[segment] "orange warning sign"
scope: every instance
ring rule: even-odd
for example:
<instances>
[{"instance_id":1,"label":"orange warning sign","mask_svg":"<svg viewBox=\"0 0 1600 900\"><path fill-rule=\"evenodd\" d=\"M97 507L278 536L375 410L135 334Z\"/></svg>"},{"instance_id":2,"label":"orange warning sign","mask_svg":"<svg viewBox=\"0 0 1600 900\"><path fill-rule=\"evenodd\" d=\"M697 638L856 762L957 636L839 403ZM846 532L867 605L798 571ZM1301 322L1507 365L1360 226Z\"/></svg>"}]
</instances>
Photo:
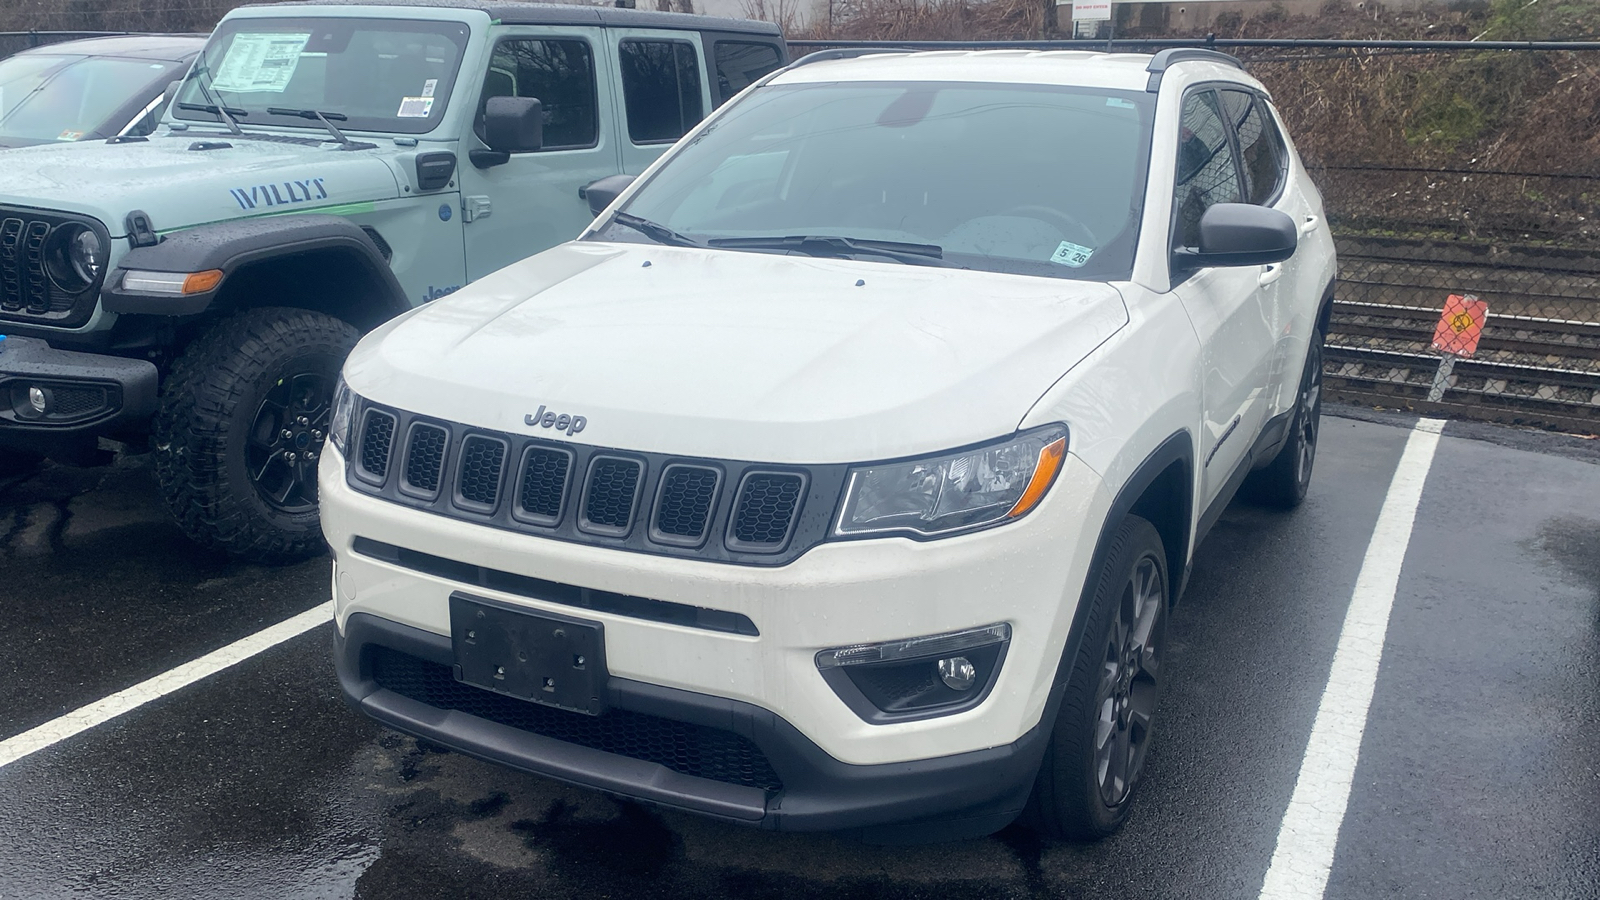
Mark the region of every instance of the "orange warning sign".
<instances>
[{"instance_id":1,"label":"orange warning sign","mask_svg":"<svg viewBox=\"0 0 1600 900\"><path fill-rule=\"evenodd\" d=\"M1471 295L1449 295L1432 341L1432 349L1445 353L1466 357L1475 355L1488 314L1488 303Z\"/></svg>"}]
</instances>

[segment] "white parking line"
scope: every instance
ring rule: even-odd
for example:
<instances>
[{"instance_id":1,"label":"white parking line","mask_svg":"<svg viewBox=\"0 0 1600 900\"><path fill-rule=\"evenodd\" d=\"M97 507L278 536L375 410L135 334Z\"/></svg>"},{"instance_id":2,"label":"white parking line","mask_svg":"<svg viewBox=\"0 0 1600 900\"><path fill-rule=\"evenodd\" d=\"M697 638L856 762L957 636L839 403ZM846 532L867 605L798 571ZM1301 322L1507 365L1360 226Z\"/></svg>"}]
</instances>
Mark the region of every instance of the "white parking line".
<instances>
[{"instance_id":1,"label":"white parking line","mask_svg":"<svg viewBox=\"0 0 1600 900\"><path fill-rule=\"evenodd\" d=\"M221 671L331 620L333 603L329 601L305 612L255 633L196 659L0 742L0 768L106 722Z\"/></svg>"},{"instance_id":2,"label":"white parking line","mask_svg":"<svg viewBox=\"0 0 1600 900\"><path fill-rule=\"evenodd\" d=\"M1316 900L1323 898L1349 797L1397 587L1421 495L1445 422L1422 418L1413 429L1390 484L1357 581L1292 797L1282 822L1276 847L1259 896L1263 900Z\"/></svg>"}]
</instances>

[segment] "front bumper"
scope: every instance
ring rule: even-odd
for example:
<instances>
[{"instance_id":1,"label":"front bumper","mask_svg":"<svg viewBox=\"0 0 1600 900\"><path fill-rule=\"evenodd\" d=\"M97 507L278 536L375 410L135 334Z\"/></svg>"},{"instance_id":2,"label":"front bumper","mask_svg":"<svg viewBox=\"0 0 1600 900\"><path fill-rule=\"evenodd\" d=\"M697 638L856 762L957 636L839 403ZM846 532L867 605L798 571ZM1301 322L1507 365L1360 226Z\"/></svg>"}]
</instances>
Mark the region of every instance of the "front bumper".
<instances>
[{"instance_id":1,"label":"front bumper","mask_svg":"<svg viewBox=\"0 0 1600 900\"><path fill-rule=\"evenodd\" d=\"M875 765L851 765L837 761L783 719L751 704L612 677L607 694L612 709L635 713L640 722L683 723L702 731L735 735L753 746L777 778L758 787L695 776L665 765L557 739L497 721L492 710L482 716L426 703L380 684L374 672L377 655L397 652L439 670L438 678L447 678L452 656L450 638L364 614L354 614L334 641L336 666L342 690L354 707L389 727L503 765L641 801L773 830L856 830L878 840L944 840L988 834L1012 821L1025 805L1047 741L1040 725L1009 744L936 759ZM552 710L550 716L587 718L578 713Z\"/></svg>"},{"instance_id":2,"label":"front bumper","mask_svg":"<svg viewBox=\"0 0 1600 900\"><path fill-rule=\"evenodd\" d=\"M150 417L157 407L159 374L151 362L97 354L53 349L43 340L12 336L0 341L0 447L49 454L58 453L103 435L114 434ZM36 411L29 403L29 389L36 386L45 392L48 400L45 412Z\"/></svg>"}]
</instances>

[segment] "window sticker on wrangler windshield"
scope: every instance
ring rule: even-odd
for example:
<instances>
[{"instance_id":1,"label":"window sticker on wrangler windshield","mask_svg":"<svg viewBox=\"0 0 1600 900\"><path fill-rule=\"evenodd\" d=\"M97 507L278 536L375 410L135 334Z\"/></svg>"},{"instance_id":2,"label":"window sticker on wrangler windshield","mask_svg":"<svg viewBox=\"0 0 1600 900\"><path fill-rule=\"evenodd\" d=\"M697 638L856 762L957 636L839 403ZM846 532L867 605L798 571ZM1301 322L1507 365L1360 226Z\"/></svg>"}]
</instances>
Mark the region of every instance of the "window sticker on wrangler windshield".
<instances>
[{"instance_id":1,"label":"window sticker on wrangler windshield","mask_svg":"<svg viewBox=\"0 0 1600 900\"><path fill-rule=\"evenodd\" d=\"M282 93L291 81L303 50L310 37L309 33L294 34L239 34L235 36L218 70L213 86L218 90L234 92L263 91Z\"/></svg>"}]
</instances>

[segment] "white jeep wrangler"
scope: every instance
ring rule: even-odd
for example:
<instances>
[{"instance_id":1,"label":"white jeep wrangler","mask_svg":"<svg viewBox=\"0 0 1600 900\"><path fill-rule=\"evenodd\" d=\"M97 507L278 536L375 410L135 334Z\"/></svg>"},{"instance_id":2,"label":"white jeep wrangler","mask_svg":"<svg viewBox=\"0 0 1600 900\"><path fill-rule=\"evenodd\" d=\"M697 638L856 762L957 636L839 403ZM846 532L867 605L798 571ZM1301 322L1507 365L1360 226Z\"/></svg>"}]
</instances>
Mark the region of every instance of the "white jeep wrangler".
<instances>
[{"instance_id":1,"label":"white jeep wrangler","mask_svg":"<svg viewBox=\"0 0 1600 900\"><path fill-rule=\"evenodd\" d=\"M1285 509L1305 496L1318 432L1321 343L1336 265L1320 201L1264 89L1229 57L1198 49L1147 55L1023 51L815 54L752 85L629 185L624 175L589 189L599 217L578 239L521 262L374 330L347 360L321 476L325 534L334 550L338 672L349 700L383 724L503 764L653 803L775 829L849 829L878 839L947 838L992 832L1024 813L1049 834L1101 837L1124 822L1152 736L1167 617L1205 532L1240 487Z\"/></svg>"}]
</instances>

